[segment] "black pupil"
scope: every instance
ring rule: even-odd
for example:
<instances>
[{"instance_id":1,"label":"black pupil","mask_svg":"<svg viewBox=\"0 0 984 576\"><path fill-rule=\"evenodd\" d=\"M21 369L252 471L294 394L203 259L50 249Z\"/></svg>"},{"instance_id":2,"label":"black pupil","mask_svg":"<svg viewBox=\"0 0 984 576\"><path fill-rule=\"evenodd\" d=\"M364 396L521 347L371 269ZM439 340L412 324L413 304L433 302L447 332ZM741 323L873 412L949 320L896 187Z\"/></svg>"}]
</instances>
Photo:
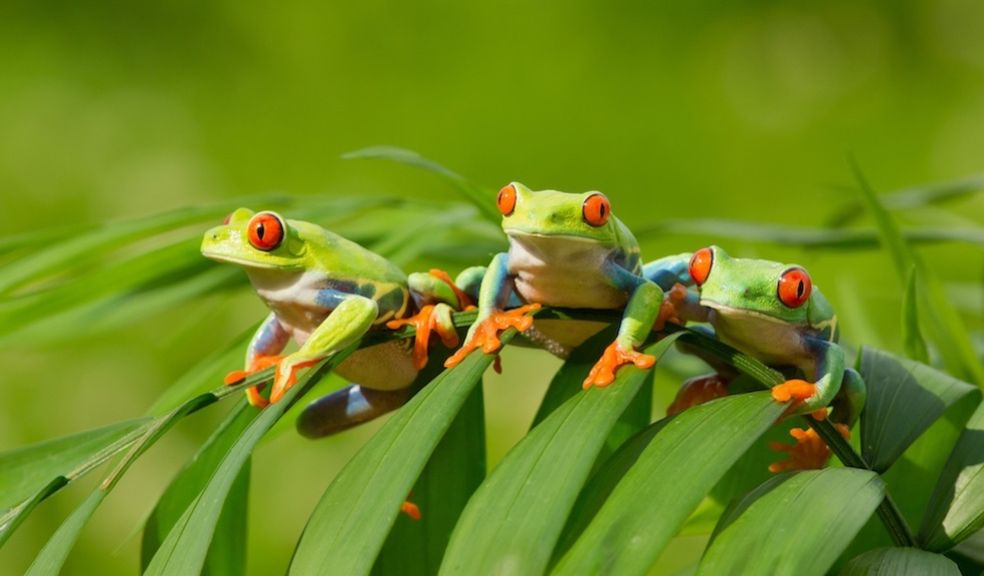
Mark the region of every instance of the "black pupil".
<instances>
[{"instance_id":1,"label":"black pupil","mask_svg":"<svg viewBox=\"0 0 984 576\"><path fill-rule=\"evenodd\" d=\"M797 287L797 296L798 298L802 298L804 294L805 290L805 286L804 281L800 280Z\"/></svg>"},{"instance_id":2,"label":"black pupil","mask_svg":"<svg viewBox=\"0 0 984 576\"><path fill-rule=\"evenodd\" d=\"M603 218L605 216L607 207L604 203L601 203L599 210L600 216Z\"/></svg>"},{"instance_id":3,"label":"black pupil","mask_svg":"<svg viewBox=\"0 0 984 576\"><path fill-rule=\"evenodd\" d=\"M257 227L256 231L257 237L261 240L265 239L264 238L265 232L265 227L263 223L260 223Z\"/></svg>"}]
</instances>

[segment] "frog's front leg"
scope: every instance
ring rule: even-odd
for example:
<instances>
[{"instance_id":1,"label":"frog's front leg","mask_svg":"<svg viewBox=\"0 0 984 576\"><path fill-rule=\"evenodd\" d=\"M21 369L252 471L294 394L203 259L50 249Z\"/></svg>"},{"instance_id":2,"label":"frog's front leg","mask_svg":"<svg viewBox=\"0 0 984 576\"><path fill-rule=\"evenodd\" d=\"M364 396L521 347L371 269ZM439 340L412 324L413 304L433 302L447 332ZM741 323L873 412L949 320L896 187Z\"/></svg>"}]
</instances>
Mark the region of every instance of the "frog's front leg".
<instances>
[{"instance_id":1,"label":"frog's front leg","mask_svg":"<svg viewBox=\"0 0 984 576\"><path fill-rule=\"evenodd\" d=\"M407 325L415 326L415 339L413 351L413 360L415 368L419 371L425 367L429 358L429 342L431 333L436 332L446 347L455 348L459 343L458 335L452 319L452 311L457 310L466 310L474 307L472 297L468 294L443 270L433 269L426 273L411 273L408 278L408 285L417 310L413 316L391 320L385 325L391 329L397 329Z\"/></svg>"},{"instance_id":2,"label":"frog's front leg","mask_svg":"<svg viewBox=\"0 0 984 576\"><path fill-rule=\"evenodd\" d=\"M254 334L247 349L245 364L245 370L239 370L228 373L225 378L225 384L230 385L238 383L249 375L276 364L282 359L279 355L286 346L290 338L290 334L279 321L274 313L270 313ZM247 398L251 405L258 407L263 407L269 403L259 394L261 386L253 386L246 390Z\"/></svg>"},{"instance_id":3,"label":"frog's front leg","mask_svg":"<svg viewBox=\"0 0 984 576\"><path fill-rule=\"evenodd\" d=\"M332 355L348 346L359 339L370 329L377 317L378 307L374 300L356 295L341 296L341 301L307 339L298 351L283 358L278 365L275 382L270 397L271 404L276 402L295 384L297 371Z\"/></svg>"},{"instance_id":4,"label":"frog's front leg","mask_svg":"<svg viewBox=\"0 0 984 576\"><path fill-rule=\"evenodd\" d=\"M634 274L616 263L609 261L606 265L606 272L615 286L623 289L632 294L625 309L615 341L608 347L583 382L583 388L587 389L593 385L603 387L612 383L615 378L615 372L622 365L631 363L640 368L651 368L655 363L655 357L635 350L647 339L660 312L663 300L663 292L657 284Z\"/></svg>"},{"instance_id":5,"label":"frog's front leg","mask_svg":"<svg viewBox=\"0 0 984 576\"><path fill-rule=\"evenodd\" d=\"M812 338L806 338L805 343L813 358L811 365L802 366L804 373L813 375L815 384L800 380L790 380L772 388L772 397L780 402L791 402L789 414L811 414L819 420L827 418L827 406L833 403L835 428L847 440L850 436L850 426L856 420L864 401L864 384L857 373L844 367L844 352L837 344ZM786 470L813 469L822 468L830 458L831 450L813 428L792 428L789 433L795 440L794 444L771 443L770 448L788 454L787 459L769 465L770 472L778 472Z\"/></svg>"},{"instance_id":6,"label":"frog's front leg","mask_svg":"<svg viewBox=\"0 0 984 576\"><path fill-rule=\"evenodd\" d=\"M826 408L833 400L840 389L845 370L845 362L843 350L838 344L810 337L803 337L803 343L809 355L809 361L800 366L804 373L813 376L814 384L800 379L789 380L772 388L772 395L775 400L782 403L790 402L790 414L812 414L819 419L826 417Z\"/></svg>"},{"instance_id":7,"label":"frog's front leg","mask_svg":"<svg viewBox=\"0 0 984 576\"><path fill-rule=\"evenodd\" d=\"M514 278L508 271L508 254L500 253L493 258L483 277L479 293L478 306L479 311L475 323L470 327L464 345L444 363L449 368L457 365L475 349L481 348L484 353L489 354L498 351L502 344L498 334L509 328L515 328L521 332L525 331L532 326L533 320L527 313L539 309L540 305L535 303L520 306L506 311L502 310L513 300L515 291Z\"/></svg>"}]
</instances>

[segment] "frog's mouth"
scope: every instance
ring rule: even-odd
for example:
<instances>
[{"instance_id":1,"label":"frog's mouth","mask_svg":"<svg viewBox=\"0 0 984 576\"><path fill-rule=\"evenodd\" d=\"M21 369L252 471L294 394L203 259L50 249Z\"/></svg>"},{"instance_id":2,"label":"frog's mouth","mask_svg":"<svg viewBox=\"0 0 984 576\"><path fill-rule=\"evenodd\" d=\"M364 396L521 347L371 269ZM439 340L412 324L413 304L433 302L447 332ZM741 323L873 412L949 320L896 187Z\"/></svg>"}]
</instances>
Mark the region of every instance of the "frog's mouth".
<instances>
[{"instance_id":1,"label":"frog's mouth","mask_svg":"<svg viewBox=\"0 0 984 576\"><path fill-rule=\"evenodd\" d=\"M218 262L235 264L244 268L263 269L284 269L290 267L272 262L263 262L256 260L248 259L238 255L231 254L212 248L203 248L200 253L205 257Z\"/></svg>"},{"instance_id":2,"label":"frog's mouth","mask_svg":"<svg viewBox=\"0 0 984 576\"><path fill-rule=\"evenodd\" d=\"M504 227L503 230L511 239L534 242L538 239L542 239L546 241L555 240L569 242L579 242L590 243L598 245L605 245L604 241L588 236L569 233L556 233L558 234L539 232L534 232L526 229L514 227Z\"/></svg>"}]
</instances>

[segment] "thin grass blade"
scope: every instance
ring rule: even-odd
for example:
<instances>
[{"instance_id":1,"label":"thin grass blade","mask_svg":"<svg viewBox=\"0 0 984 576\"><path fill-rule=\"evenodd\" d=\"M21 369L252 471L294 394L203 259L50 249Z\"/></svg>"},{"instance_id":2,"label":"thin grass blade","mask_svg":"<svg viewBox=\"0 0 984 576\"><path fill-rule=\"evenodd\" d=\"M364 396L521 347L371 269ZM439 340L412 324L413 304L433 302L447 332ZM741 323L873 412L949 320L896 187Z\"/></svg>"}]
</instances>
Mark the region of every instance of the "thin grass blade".
<instances>
[{"instance_id":1,"label":"thin grass blade","mask_svg":"<svg viewBox=\"0 0 984 576\"><path fill-rule=\"evenodd\" d=\"M188 465L173 479L157 502L144 526L141 550L141 567L145 571L151 559L173 527L187 508L203 490L221 463L223 458L231 449L234 443L259 413L244 401L240 401L220 426L198 451ZM235 484L230 496L236 493Z\"/></svg>"},{"instance_id":2,"label":"thin grass blade","mask_svg":"<svg viewBox=\"0 0 984 576\"><path fill-rule=\"evenodd\" d=\"M693 235L799 247L803 248L853 250L878 248L880 244L878 231L870 229L839 229L795 227L764 222L757 222L723 219L666 219L655 223L634 228L635 235L641 240L651 237L664 237L668 235ZM904 239L915 244L932 244L948 242L963 243L984 248L984 228L950 228L914 227L904 229L899 232Z\"/></svg>"},{"instance_id":3,"label":"thin grass blade","mask_svg":"<svg viewBox=\"0 0 984 576\"><path fill-rule=\"evenodd\" d=\"M239 199L206 206L188 207L147 217L100 226L93 230L75 235L40 251L33 251L30 256L5 267L0 274L0 294L6 294L21 286L46 276L89 261L96 257L143 238L206 220L217 220L246 201L261 202L267 205L288 205L290 199L277 195L268 195L247 200Z\"/></svg>"},{"instance_id":4,"label":"thin grass blade","mask_svg":"<svg viewBox=\"0 0 984 576\"><path fill-rule=\"evenodd\" d=\"M493 192L474 185L465 178L436 162L426 158L413 151L393 146L374 146L350 152L342 155L343 159L384 159L420 168L442 176L452 184L462 195L476 206L482 215L492 222L498 224L501 220L501 216L495 208Z\"/></svg>"},{"instance_id":5,"label":"thin grass blade","mask_svg":"<svg viewBox=\"0 0 984 576\"><path fill-rule=\"evenodd\" d=\"M945 294L943 287L935 275L912 250L890 214L885 210L876 194L868 183L856 161L851 157L850 162L860 189L863 201L871 214L879 230L883 244L889 252L901 281L906 282L909 271L912 267L916 268L922 283L921 289L917 291L924 328L948 370L957 377L984 387L984 369L963 323Z\"/></svg>"},{"instance_id":6,"label":"thin grass blade","mask_svg":"<svg viewBox=\"0 0 984 576\"><path fill-rule=\"evenodd\" d=\"M327 366L335 366L356 348L356 344L328 359L321 361L299 380L280 401L267 407L253 420L224 456L221 463L200 495L191 503L171 530L150 562L145 573L149 575L173 575L196 574L202 570L221 514L230 492L236 484L255 446L290 406L303 395Z\"/></svg>"},{"instance_id":7,"label":"thin grass blade","mask_svg":"<svg viewBox=\"0 0 984 576\"><path fill-rule=\"evenodd\" d=\"M100 485L66 520L49 540L30 567L28 574L39 576L58 573L82 530L97 508L113 489L133 463L183 417L216 401L216 396L209 394L205 394L191 399L165 416L160 417L142 427L140 436Z\"/></svg>"},{"instance_id":8,"label":"thin grass blade","mask_svg":"<svg viewBox=\"0 0 984 576\"><path fill-rule=\"evenodd\" d=\"M86 464L94 466L112 456L104 451L148 422L148 418L122 422L0 453L0 509L9 508L29 497L58 476L70 476L73 471ZM116 450L122 450L125 445ZM99 462L92 461L99 458Z\"/></svg>"},{"instance_id":9,"label":"thin grass blade","mask_svg":"<svg viewBox=\"0 0 984 576\"><path fill-rule=\"evenodd\" d=\"M928 351L920 329L918 313L918 303L917 294L919 278L917 268L913 265L909 271L902 303L903 314L902 323L902 335L903 345L907 355L912 360L923 363L928 363L929 359Z\"/></svg>"}]
</instances>

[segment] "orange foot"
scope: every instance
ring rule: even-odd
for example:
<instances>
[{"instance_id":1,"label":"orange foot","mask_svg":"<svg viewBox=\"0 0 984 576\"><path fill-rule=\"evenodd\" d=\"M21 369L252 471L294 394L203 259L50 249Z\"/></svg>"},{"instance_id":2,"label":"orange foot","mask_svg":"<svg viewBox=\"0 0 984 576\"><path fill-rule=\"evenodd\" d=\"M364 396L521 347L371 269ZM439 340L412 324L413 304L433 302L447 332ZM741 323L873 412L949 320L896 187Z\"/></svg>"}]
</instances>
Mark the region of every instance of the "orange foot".
<instances>
[{"instance_id":1,"label":"orange foot","mask_svg":"<svg viewBox=\"0 0 984 576\"><path fill-rule=\"evenodd\" d=\"M445 367L451 368L457 365L474 350L480 348L486 354L494 353L500 349L502 344L498 334L510 328L515 328L522 333L532 326L533 318L525 315L529 312L540 310L541 304L533 303L506 311L495 311L478 325L473 336L445 362Z\"/></svg>"},{"instance_id":2,"label":"orange foot","mask_svg":"<svg viewBox=\"0 0 984 576\"><path fill-rule=\"evenodd\" d=\"M667 415L674 415L691 407L728 395L727 385L729 381L717 373L711 375L693 378L685 382L678 392L675 399L667 408Z\"/></svg>"},{"instance_id":3,"label":"orange foot","mask_svg":"<svg viewBox=\"0 0 984 576\"><path fill-rule=\"evenodd\" d=\"M582 385L585 390L593 386L604 387L612 383L615 378L615 373L620 366L626 364L633 364L639 368L646 369L651 368L657 360L654 356L645 354L632 349L626 350L616 341L608 346L601 357L592 368Z\"/></svg>"},{"instance_id":4,"label":"orange foot","mask_svg":"<svg viewBox=\"0 0 984 576\"><path fill-rule=\"evenodd\" d=\"M282 374L282 368L278 366L276 378L270 394L269 403L276 403L291 389L296 382L298 371L318 363L321 360L316 358L311 360L296 363L290 367L286 374Z\"/></svg>"},{"instance_id":5,"label":"orange foot","mask_svg":"<svg viewBox=\"0 0 984 576\"><path fill-rule=\"evenodd\" d=\"M653 326L653 331L659 331L664 329L666 322L671 322L677 324L682 324L679 315L678 306L687 299L687 290L685 286L679 283L677 283L666 293L659 312Z\"/></svg>"},{"instance_id":6,"label":"orange foot","mask_svg":"<svg viewBox=\"0 0 984 576\"><path fill-rule=\"evenodd\" d=\"M774 400L780 403L786 403L792 401L789 409L794 409L815 394L816 386L806 381L797 379L794 379L775 386L771 390L771 394Z\"/></svg>"},{"instance_id":7,"label":"orange foot","mask_svg":"<svg viewBox=\"0 0 984 576\"><path fill-rule=\"evenodd\" d=\"M283 358L283 356L275 355L256 355L247 370L238 370L229 372L223 380L226 385L235 385L246 379L249 375L263 370L271 366L277 365ZM264 385L249 387L246 391L247 398L250 404L261 409L270 403L260 395L260 391Z\"/></svg>"},{"instance_id":8,"label":"orange foot","mask_svg":"<svg viewBox=\"0 0 984 576\"><path fill-rule=\"evenodd\" d=\"M414 520L420 520L422 516L418 506L408 500L402 503L400 508L401 512L405 514L409 517Z\"/></svg>"},{"instance_id":9,"label":"orange foot","mask_svg":"<svg viewBox=\"0 0 984 576\"><path fill-rule=\"evenodd\" d=\"M423 369L428 360L428 349L431 332L435 330L446 347L451 348L457 347L459 341L457 333L453 327L446 327L441 325L434 314L435 305L424 305L417 314L409 318L392 320L385 325L394 330L406 325L413 325L416 330L413 354L413 364L418 371Z\"/></svg>"},{"instance_id":10,"label":"orange foot","mask_svg":"<svg viewBox=\"0 0 984 576\"><path fill-rule=\"evenodd\" d=\"M792 428L789 434L797 441L791 445L775 442L770 443L770 448L779 452L784 452L788 454L788 458L769 465L770 472L776 473L788 470L795 470L818 469L824 467L830 458L831 452L827 445L812 428L808 429ZM847 440L850 436L850 430L845 424L834 424L837 431Z\"/></svg>"}]
</instances>

